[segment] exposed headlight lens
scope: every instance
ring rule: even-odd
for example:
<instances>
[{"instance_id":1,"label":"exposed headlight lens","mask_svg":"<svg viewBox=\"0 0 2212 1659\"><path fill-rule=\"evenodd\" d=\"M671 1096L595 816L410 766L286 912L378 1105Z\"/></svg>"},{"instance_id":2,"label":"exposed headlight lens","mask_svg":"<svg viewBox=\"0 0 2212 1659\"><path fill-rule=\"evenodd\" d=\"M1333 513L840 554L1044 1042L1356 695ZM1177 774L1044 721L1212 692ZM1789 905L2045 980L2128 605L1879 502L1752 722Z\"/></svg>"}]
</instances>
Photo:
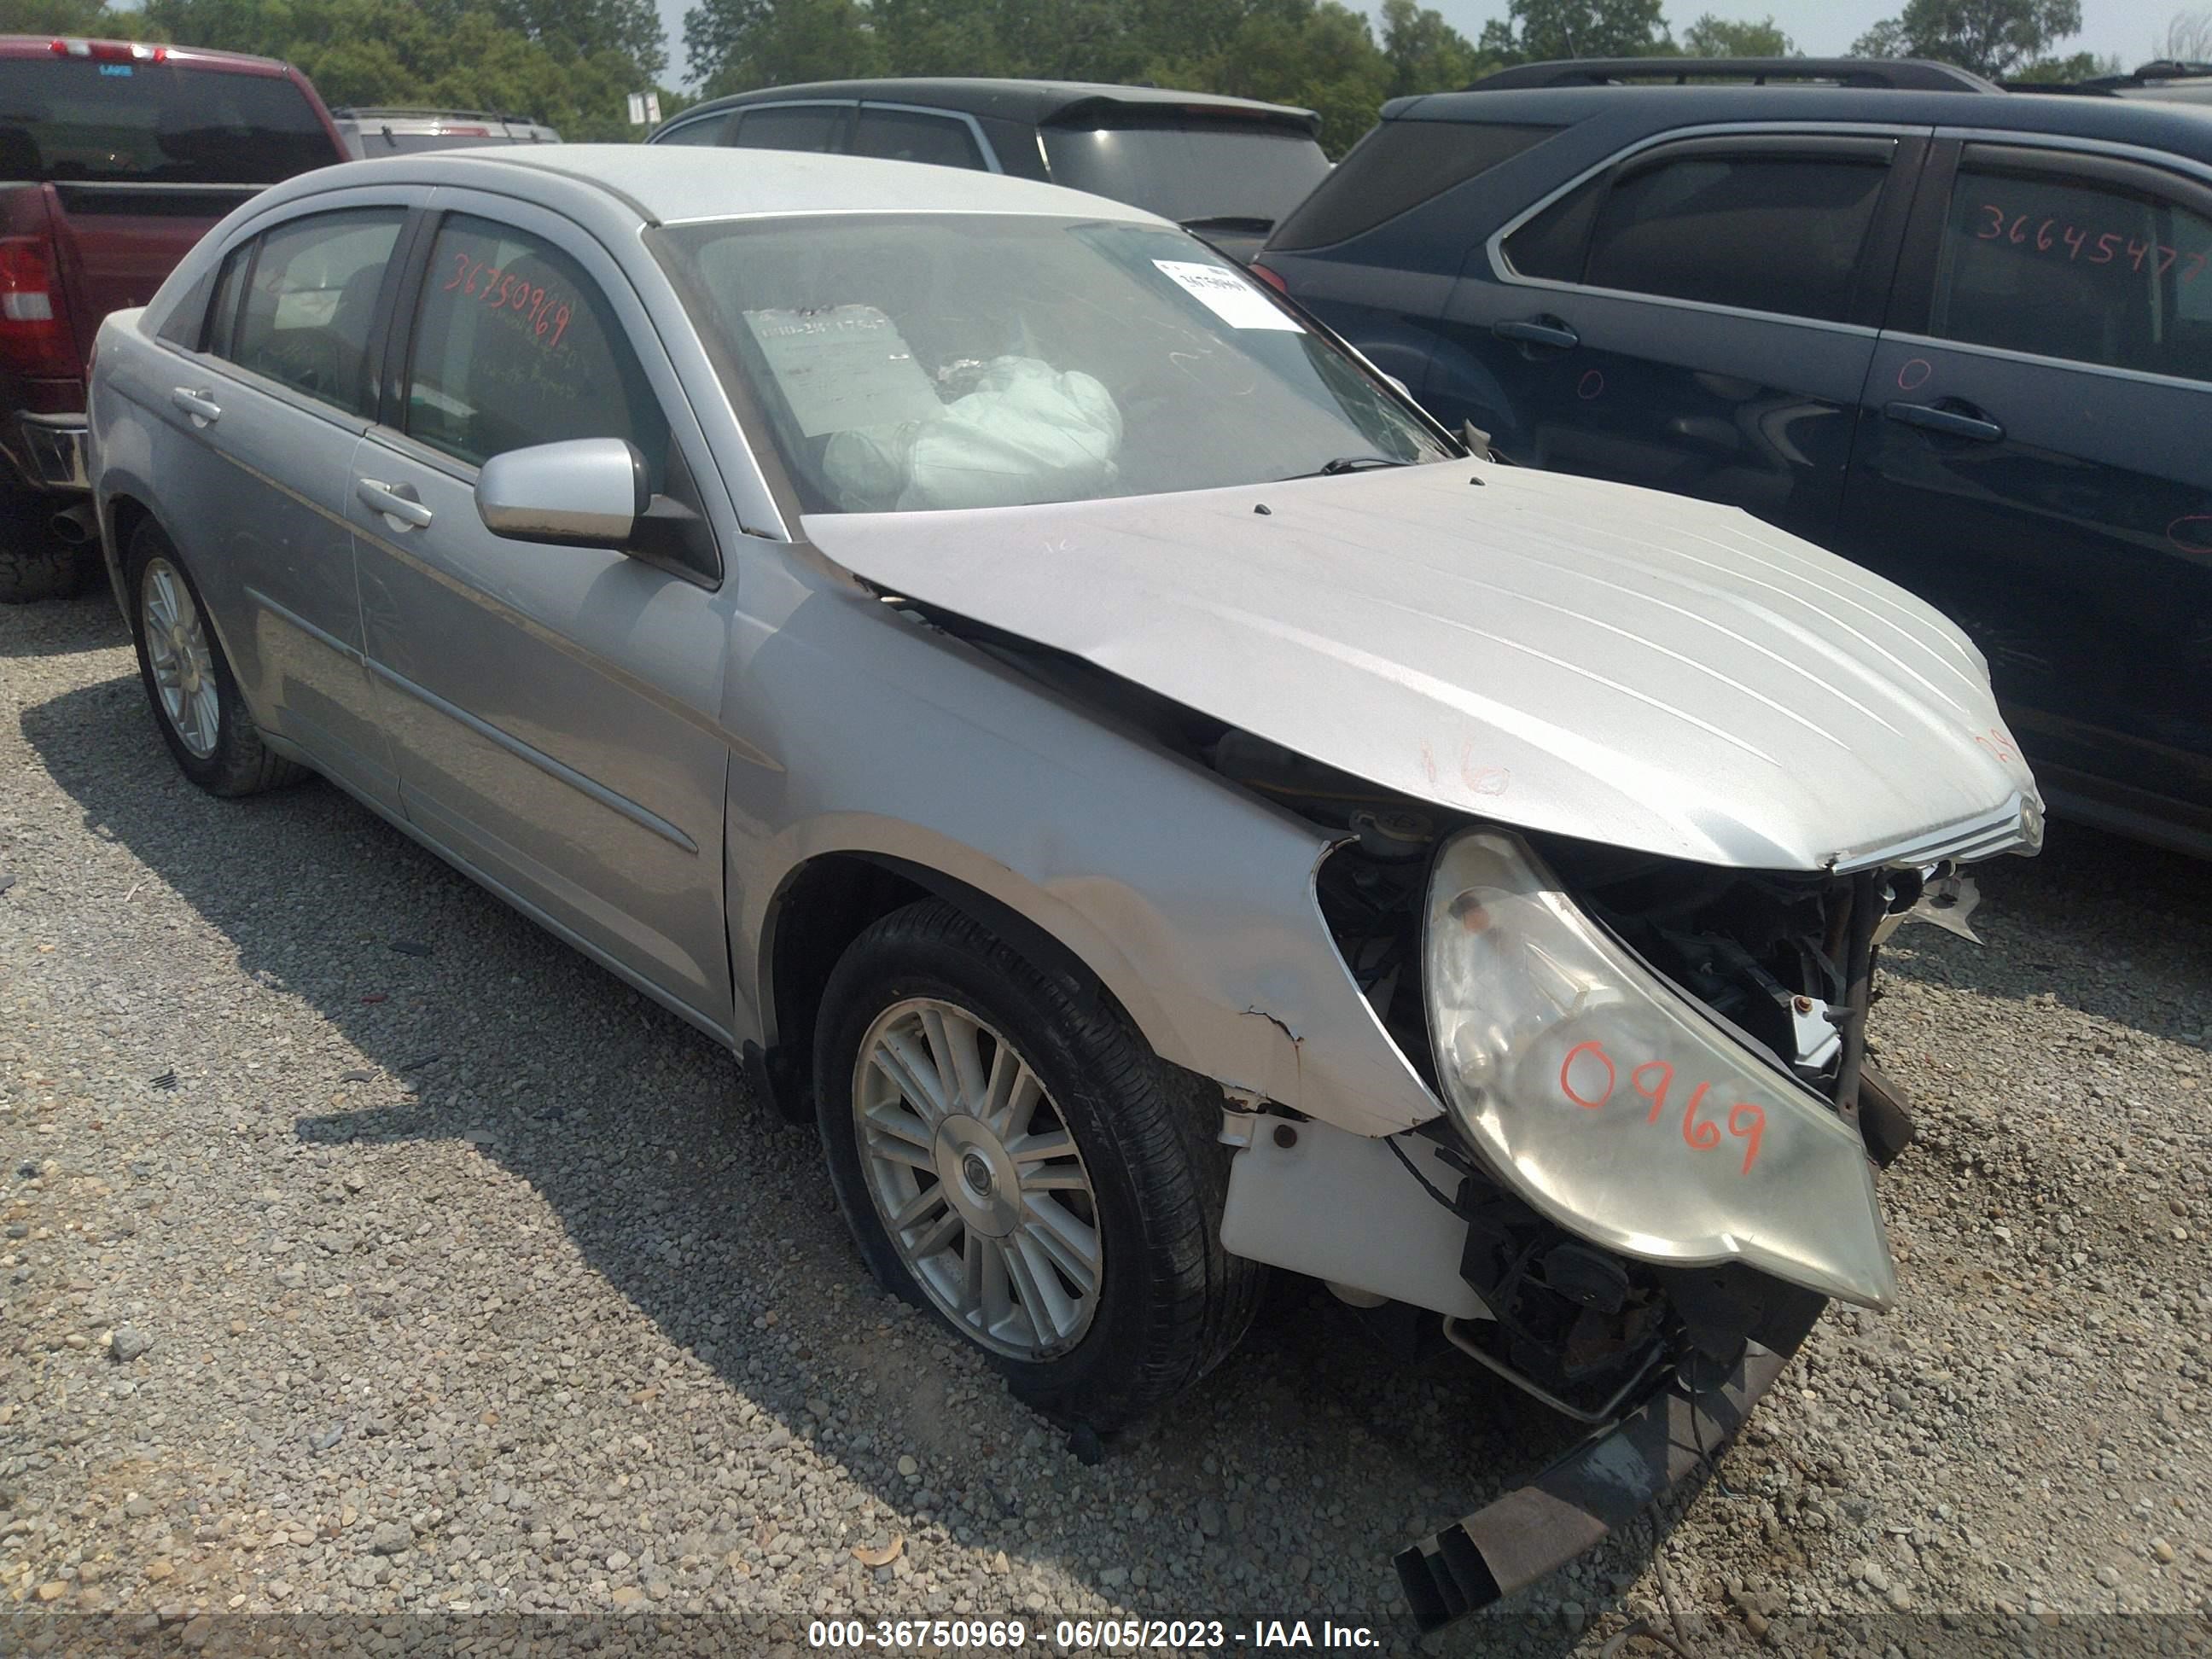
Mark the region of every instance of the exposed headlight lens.
<instances>
[{"instance_id":1,"label":"exposed headlight lens","mask_svg":"<svg viewBox=\"0 0 2212 1659\"><path fill-rule=\"evenodd\" d=\"M1572 1232L1629 1256L1673 1266L1740 1260L1784 1279L1869 1306L1887 1306L1896 1295L1896 1280L1862 1137L1824 1101L1756 1056L1646 969L1571 904L1543 864L1514 836L1466 830L1445 845L1432 875L1425 925L1426 984L1440 1080L1456 1122L1494 1172L1541 1212Z\"/></svg>"}]
</instances>

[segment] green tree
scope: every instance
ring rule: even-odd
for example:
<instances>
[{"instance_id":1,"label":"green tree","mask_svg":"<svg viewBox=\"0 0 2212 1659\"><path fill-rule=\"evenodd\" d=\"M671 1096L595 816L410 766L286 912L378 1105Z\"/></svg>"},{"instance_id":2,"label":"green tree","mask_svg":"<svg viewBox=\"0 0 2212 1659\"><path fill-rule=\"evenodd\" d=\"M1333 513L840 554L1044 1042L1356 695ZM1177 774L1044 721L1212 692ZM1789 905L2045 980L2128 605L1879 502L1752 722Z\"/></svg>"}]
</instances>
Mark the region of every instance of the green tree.
<instances>
[{"instance_id":1,"label":"green tree","mask_svg":"<svg viewBox=\"0 0 2212 1659\"><path fill-rule=\"evenodd\" d=\"M1490 67L1474 44L1452 27L1434 9L1419 6L1417 0L1383 0L1381 50L1389 69L1388 94L1392 97L1462 88L1479 78Z\"/></svg>"},{"instance_id":2,"label":"green tree","mask_svg":"<svg viewBox=\"0 0 2212 1659\"><path fill-rule=\"evenodd\" d=\"M112 9L98 0L0 0L0 33L132 40L143 34L143 20L137 11Z\"/></svg>"},{"instance_id":3,"label":"green tree","mask_svg":"<svg viewBox=\"0 0 2212 1659\"><path fill-rule=\"evenodd\" d=\"M2048 46L2081 30L2081 0L1909 0L1899 16L1875 25L1851 49L1856 56L1922 58L1954 64L1994 79L2010 77L2045 55Z\"/></svg>"},{"instance_id":4,"label":"green tree","mask_svg":"<svg viewBox=\"0 0 2212 1659\"><path fill-rule=\"evenodd\" d=\"M589 58L604 52L618 52L650 75L658 75L667 64L665 35L653 0L493 0L489 14L499 23L550 49L562 59Z\"/></svg>"},{"instance_id":5,"label":"green tree","mask_svg":"<svg viewBox=\"0 0 2212 1659\"><path fill-rule=\"evenodd\" d=\"M2021 68L2012 78L2021 82L2044 83L2070 83L2125 73L2122 60L2116 55L2100 56L2088 51L2062 57L2042 58Z\"/></svg>"},{"instance_id":6,"label":"green tree","mask_svg":"<svg viewBox=\"0 0 2212 1659\"><path fill-rule=\"evenodd\" d=\"M1800 55L1790 35L1779 27L1771 15L1758 21L1729 20L1707 13L1698 17L1684 33L1681 49L1686 55L1698 58L1781 58Z\"/></svg>"},{"instance_id":7,"label":"green tree","mask_svg":"<svg viewBox=\"0 0 2212 1659\"><path fill-rule=\"evenodd\" d=\"M1509 21L1494 21L1486 27L1478 47L1486 55L1509 61L1532 61L1583 58L1613 58L1664 55L1675 50L1662 14L1662 0L1509 0Z\"/></svg>"},{"instance_id":8,"label":"green tree","mask_svg":"<svg viewBox=\"0 0 2212 1659\"><path fill-rule=\"evenodd\" d=\"M708 96L777 84L881 74L888 66L865 0L703 0L684 15L684 40L689 66Z\"/></svg>"}]
</instances>

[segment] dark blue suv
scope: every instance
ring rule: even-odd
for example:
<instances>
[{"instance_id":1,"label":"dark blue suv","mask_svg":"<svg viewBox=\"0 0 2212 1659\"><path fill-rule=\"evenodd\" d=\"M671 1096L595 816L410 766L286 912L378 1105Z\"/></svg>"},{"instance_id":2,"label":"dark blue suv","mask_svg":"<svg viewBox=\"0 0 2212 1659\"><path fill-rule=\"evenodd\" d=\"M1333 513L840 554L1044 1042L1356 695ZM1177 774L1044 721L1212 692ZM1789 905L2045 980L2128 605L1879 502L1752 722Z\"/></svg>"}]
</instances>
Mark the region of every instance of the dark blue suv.
<instances>
[{"instance_id":1,"label":"dark blue suv","mask_svg":"<svg viewBox=\"0 0 2212 1659\"><path fill-rule=\"evenodd\" d=\"M1293 295L1453 426L1472 422L1508 459L1729 501L1886 574L1948 611L1978 642L2054 811L2203 855L2212 849L2212 110L2109 98L2019 94L1934 64L1641 62L1523 65L1461 92L1403 99L1272 236L1261 261ZM1778 564L1771 582L1820 600L1818 574ZM1618 77L1657 72L1685 84L1618 84Z\"/></svg>"}]
</instances>

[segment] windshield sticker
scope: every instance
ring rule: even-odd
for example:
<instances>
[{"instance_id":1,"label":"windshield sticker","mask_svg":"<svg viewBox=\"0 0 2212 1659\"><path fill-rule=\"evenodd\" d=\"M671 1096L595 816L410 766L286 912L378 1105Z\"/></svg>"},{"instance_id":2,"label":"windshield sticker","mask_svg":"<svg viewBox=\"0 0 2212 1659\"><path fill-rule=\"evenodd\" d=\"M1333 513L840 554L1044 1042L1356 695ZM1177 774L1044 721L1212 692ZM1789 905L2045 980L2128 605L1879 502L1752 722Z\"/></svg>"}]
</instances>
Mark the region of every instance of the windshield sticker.
<instances>
[{"instance_id":1,"label":"windshield sticker","mask_svg":"<svg viewBox=\"0 0 2212 1659\"><path fill-rule=\"evenodd\" d=\"M1202 262L1154 259L1155 266L1232 327L1246 330L1268 330L1304 332L1299 321L1277 307L1247 279L1227 269Z\"/></svg>"},{"instance_id":2,"label":"windshield sticker","mask_svg":"<svg viewBox=\"0 0 2212 1659\"><path fill-rule=\"evenodd\" d=\"M818 437L861 428L937 419L945 412L941 400L890 319L874 306L847 305L823 308L747 310L744 314L804 434Z\"/></svg>"}]
</instances>

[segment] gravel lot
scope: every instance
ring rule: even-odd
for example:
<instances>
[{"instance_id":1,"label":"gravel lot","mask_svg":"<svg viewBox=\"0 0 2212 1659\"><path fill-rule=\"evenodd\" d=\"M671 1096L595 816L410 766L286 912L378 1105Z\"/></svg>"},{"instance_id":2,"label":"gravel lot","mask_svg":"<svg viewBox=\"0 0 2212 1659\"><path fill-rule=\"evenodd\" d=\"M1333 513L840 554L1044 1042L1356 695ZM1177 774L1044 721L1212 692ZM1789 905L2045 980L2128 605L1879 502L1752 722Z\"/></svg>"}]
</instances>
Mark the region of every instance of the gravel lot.
<instances>
[{"instance_id":1,"label":"gravel lot","mask_svg":"<svg viewBox=\"0 0 2212 1659\"><path fill-rule=\"evenodd\" d=\"M1410 1648L1389 1551L1485 1500L1569 1441L1556 1419L1449 1359L1410 1373L1362 1341L1333 1304L1291 1299L1193 1400L1092 1468L1002 1393L986 1367L871 1287L836 1218L811 1135L769 1119L720 1052L319 783L239 805L207 799L178 777L154 732L106 592L0 615L0 1587L16 1614L103 1608L195 1640L223 1610L730 1612L734 1652L796 1642L814 1616L1067 1615L1334 1617ZM2132 1610L2189 1616L2123 1626L2200 1642L2212 1616L2212 869L2059 826L2046 857L1984 870L1979 945L1914 926L1890 950L1875 1033L1882 1063L1915 1094L1922 1139L1884 1182L1905 1291L1894 1316L1830 1315L1711 1486L1662 1519L1669 1575L1703 1653L1830 1641L1849 1614L1872 1651L1940 1632L2039 1632L2042 1615ZM1592 1652L1638 1613L1662 1617L1649 1533L1618 1539L1499 1622L1462 1627L1431 1647ZM12 1626L36 1646L70 1626Z\"/></svg>"}]
</instances>

